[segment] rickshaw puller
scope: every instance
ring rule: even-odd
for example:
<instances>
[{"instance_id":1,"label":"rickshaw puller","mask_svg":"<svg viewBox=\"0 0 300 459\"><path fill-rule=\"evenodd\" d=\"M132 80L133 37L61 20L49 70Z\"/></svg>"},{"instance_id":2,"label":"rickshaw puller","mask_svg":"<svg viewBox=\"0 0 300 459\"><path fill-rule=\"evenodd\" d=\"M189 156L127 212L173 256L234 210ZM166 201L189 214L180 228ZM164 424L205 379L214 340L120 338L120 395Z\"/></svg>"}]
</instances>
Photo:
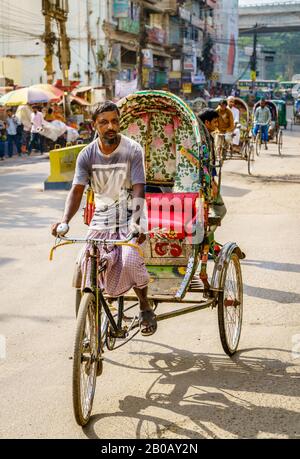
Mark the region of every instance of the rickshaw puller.
<instances>
[{"instance_id":1,"label":"rickshaw puller","mask_svg":"<svg viewBox=\"0 0 300 459\"><path fill-rule=\"evenodd\" d=\"M129 232L142 226L144 198L145 176L144 156L141 145L120 133L120 114L118 108L114 103L107 101L96 108L93 117L93 125L99 137L82 150L77 159L75 174L72 187L68 195L62 222L68 224L79 209L85 186L90 182L95 195L95 212L86 238L107 239L125 239ZM133 288L139 300L140 308L139 322L142 335L151 335L156 331L157 327L156 317L149 303L147 296L147 288L150 278L143 259L135 248L128 246L119 246L107 247L99 246L100 259L106 263L106 268L99 282L110 297L117 297L121 296ZM81 266L82 272L85 267L87 246L81 255ZM145 235L141 233L135 242L141 245L145 240ZM56 237L59 223L52 225L52 234Z\"/></svg>"},{"instance_id":2,"label":"rickshaw puller","mask_svg":"<svg viewBox=\"0 0 300 459\"><path fill-rule=\"evenodd\" d=\"M261 130L262 140L265 144L265 149L267 150L268 135L269 123L271 122L272 116L271 118L271 113L268 107L267 106L266 101L263 97L260 101L260 105L256 110L254 116L254 123L253 134L256 139L256 137L261 127Z\"/></svg>"}]
</instances>

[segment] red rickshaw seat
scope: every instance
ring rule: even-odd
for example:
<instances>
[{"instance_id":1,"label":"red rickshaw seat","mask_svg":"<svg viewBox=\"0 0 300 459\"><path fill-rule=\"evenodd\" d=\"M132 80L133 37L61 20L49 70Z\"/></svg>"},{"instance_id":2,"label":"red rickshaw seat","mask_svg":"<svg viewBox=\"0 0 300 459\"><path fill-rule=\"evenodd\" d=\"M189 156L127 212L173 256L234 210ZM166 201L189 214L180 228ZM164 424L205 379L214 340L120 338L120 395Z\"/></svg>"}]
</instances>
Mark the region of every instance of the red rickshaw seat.
<instances>
[{"instance_id":1,"label":"red rickshaw seat","mask_svg":"<svg viewBox=\"0 0 300 459\"><path fill-rule=\"evenodd\" d=\"M183 239L192 233L193 225L197 217L197 206L196 202L199 197L199 193L191 192L186 193L146 193L146 199L148 215L148 229L151 238L151 230L158 228L162 229L166 227L166 234L171 235L172 239Z\"/></svg>"}]
</instances>

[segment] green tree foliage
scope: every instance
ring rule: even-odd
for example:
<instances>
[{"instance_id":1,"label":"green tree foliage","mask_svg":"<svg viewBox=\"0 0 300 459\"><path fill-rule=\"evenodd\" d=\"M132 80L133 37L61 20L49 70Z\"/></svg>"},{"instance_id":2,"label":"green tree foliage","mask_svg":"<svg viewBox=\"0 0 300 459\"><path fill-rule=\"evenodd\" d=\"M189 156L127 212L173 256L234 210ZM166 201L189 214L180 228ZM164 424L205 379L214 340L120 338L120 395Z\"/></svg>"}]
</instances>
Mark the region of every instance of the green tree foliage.
<instances>
[{"instance_id":1,"label":"green tree foliage","mask_svg":"<svg viewBox=\"0 0 300 459\"><path fill-rule=\"evenodd\" d=\"M268 50L275 51L274 60L275 61L266 63L267 73L266 77L269 79L277 78L283 80L287 80L291 78L293 74L300 73L300 50L299 46L300 40L300 32L292 32L290 33L275 33L267 35L262 35L258 34L257 44L262 46L263 50ZM253 37L249 36L244 36L239 38L239 47L252 47L253 43Z\"/></svg>"}]
</instances>

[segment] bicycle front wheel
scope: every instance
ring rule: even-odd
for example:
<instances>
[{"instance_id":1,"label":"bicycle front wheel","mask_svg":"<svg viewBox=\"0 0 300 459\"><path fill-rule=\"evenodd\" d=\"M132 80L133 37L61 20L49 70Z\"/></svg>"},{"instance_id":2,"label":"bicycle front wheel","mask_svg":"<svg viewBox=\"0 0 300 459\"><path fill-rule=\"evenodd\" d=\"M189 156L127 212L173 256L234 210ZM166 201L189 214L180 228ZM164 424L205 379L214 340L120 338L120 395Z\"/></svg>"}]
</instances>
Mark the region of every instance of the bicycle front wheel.
<instances>
[{"instance_id":1,"label":"bicycle front wheel","mask_svg":"<svg viewBox=\"0 0 300 459\"><path fill-rule=\"evenodd\" d=\"M259 156L261 151L262 142L261 135L258 133L256 137L255 146L256 155Z\"/></svg>"},{"instance_id":2,"label":"bicycle front wheel","mask_svg":"<svg viewBox=\"0 0 300 459\"><path fill-rule=\"evenodd\" d=\"M95 296L91 293L84 293L81 299L77 320L74 350L73 373L73 406L75 418L80 427L86 425L90 418L95 392L98 363L97 336L97 322Z\"/></svg>"}]
</instances>

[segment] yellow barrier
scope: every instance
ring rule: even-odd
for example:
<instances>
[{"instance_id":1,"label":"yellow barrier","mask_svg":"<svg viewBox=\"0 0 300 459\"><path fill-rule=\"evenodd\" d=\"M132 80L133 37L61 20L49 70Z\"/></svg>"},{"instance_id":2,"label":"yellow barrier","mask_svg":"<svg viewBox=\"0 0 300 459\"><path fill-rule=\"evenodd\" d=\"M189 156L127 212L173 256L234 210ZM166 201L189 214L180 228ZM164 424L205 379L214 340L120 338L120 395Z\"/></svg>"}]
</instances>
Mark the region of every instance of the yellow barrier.
<instances>
[{"instance_id":1,"label":"yellow barrier","mask_svg":"<svg viewBox=\"0 0 300 459\"><path fill-rule=\"evenodd\" d=\"M49 155L50 161L50 175L44 183L44 190L55 189L68 190L71 186L74 175L76 162L77 157L82 150L86 145L82 144L78 144L80 145L69 146L65 148L61 148L57 149L51 151Z\"/></svg>"}]
</instances>

